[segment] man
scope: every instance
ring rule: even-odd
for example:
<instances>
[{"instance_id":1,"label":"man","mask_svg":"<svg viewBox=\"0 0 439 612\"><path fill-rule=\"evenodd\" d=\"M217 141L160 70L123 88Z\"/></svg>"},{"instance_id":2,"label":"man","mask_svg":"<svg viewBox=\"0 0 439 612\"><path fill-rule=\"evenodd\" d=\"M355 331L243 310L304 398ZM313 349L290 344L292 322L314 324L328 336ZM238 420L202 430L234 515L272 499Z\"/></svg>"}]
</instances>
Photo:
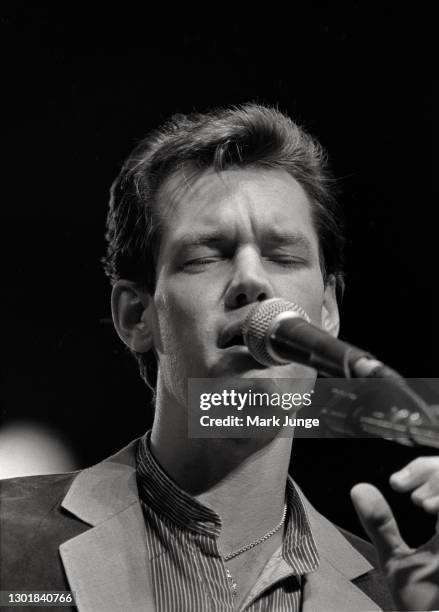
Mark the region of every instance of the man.
<instances>
[{"instance_id":1,"label":"man","mask_svg":"<svg viewBox=\"0 0 439 612\"><path fill-rule=\"evenodd\" d=\"M269 610L340 611L392 609L389 587L400 609L430 609L438 600L434 540L420 552L405 548L383 499L373 487L361 484L352 492L358 511L376 546L385 576L374 568L373 548L355 536L342 532L317 513L288 476L292 439L278 436L265 439L199 439L187 437L188 379L227 377L267 381L284 378L313 380L315 373L297 364L264 367L253 359L239 337L239 329L253 304L276 296L299 303L313 323L336 336L339 322L336 294L342 287L341 242L336 204L330 194L322 149L305 132L276 110L255 105L203 114L176 118L141 142L129 157L112 189L108 226L108 253L104 264L113 284L112 309L117 333L138 359L143 378L155 389L155 416L152 431L113 457L81 473L12 481L2 486L2 555L8 561L1 573L1 589L72 589L80 610ZM401 482L394 476L395 488L421 491L419 500L430 499L429 511L437 511L435 464L409 466L409 478Z\"/></svg>"}]
</instances>

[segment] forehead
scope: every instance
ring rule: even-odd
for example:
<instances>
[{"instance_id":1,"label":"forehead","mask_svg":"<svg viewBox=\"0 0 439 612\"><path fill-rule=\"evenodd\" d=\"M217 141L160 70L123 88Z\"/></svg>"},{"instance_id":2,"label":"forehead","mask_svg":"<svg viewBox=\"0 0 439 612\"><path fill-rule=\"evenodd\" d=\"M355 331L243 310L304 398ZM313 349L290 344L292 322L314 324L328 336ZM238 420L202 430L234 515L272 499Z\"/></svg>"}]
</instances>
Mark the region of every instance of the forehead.
<instances>
[{"instance_id":1,"label":"forehead","mask_svg":"<svg viewBox=\"0 0 439 612\"><path fill-rule=\"evenodd\" d=\"M317 238L312 221L310 201L300 184L284 170L256 168L230 169L218 172L211 169L201 172L189 172L179 171L168 177L159 191L157 209L162 225L162 244L183 238L189 233L195 235L199 232L222 232L230 237L235 234L259 236L266 232L302 232L317 246Z\"/></svg>"}]
</instances>

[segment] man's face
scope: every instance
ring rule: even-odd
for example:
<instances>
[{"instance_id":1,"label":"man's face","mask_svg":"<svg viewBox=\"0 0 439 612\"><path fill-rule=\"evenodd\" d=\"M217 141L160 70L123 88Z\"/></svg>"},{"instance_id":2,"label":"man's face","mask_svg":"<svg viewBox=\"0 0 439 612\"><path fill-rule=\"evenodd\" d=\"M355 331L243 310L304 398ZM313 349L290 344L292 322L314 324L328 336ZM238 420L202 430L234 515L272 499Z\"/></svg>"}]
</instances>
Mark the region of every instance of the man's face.
<instances>
[{"instance_id":1,"label":"man's face","mask_svg":"<svg viewBox=\"0 0 439 612\"><path fill-rule=\"evenodd\" d=\"M153 297L156 326L154 339L159 361L159 375L168 393L184 404L188 378L233 377L256 378L289 378L310 376L310 370L296 364L266 368L257 363L236 335L251 306L264 299L278 297L293 301L302 306L316 325L321 324L325 290L319 262L318 238L311 219L310 203L304 191L295 179L283 170L250 168L227 170L219 173L209 170L185 182L182 175L176 174L167 179L159 194L159 205L164 223L161 246L158 259L156 290Z\"/></svg>"}]
</instances>

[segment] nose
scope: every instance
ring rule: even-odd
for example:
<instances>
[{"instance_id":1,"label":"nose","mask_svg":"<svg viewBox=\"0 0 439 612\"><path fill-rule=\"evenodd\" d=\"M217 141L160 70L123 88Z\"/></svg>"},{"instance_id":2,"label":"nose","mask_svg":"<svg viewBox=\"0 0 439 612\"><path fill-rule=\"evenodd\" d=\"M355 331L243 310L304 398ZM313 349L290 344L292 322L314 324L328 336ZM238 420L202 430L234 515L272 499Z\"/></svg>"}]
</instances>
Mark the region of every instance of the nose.
<instances>
[{"instance_id":1,"label":"nose","mask_svg":"<svg viewBox=\"0 0 439 612\"><path fill-rule=\"evenodd\" d=\"M236 254L234 264L234 274L226 290L225 301L226 308L231 309L239 308L257 301L262 301L271 298L275 296L273 288L266 274L259 252L250 246L242 249Z\"/></svg>"}]
</instances>

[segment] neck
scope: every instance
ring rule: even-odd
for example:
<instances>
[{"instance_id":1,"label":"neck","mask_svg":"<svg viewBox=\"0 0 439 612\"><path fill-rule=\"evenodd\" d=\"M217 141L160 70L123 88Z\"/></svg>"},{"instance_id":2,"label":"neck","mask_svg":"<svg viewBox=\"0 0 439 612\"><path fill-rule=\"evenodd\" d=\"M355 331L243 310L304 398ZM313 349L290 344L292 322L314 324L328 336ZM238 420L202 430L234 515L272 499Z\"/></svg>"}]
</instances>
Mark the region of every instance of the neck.
<instances>
[{"instance_id":1,"label":"neck","mask_svg":"<svg viewBox=\"0 0 439 612\"><path fill-rule=\"evenodd\" d=\"M292 439L281 437L270 439L196 439L187 437L186 409L168 397L158 388L156 413L151 438L152 452L165 471L180 487L217 512L224 523L219 545L227 552L267 532L279 522L285 501L285 488L291 451Z\"/></svg>"}]
</instances>

